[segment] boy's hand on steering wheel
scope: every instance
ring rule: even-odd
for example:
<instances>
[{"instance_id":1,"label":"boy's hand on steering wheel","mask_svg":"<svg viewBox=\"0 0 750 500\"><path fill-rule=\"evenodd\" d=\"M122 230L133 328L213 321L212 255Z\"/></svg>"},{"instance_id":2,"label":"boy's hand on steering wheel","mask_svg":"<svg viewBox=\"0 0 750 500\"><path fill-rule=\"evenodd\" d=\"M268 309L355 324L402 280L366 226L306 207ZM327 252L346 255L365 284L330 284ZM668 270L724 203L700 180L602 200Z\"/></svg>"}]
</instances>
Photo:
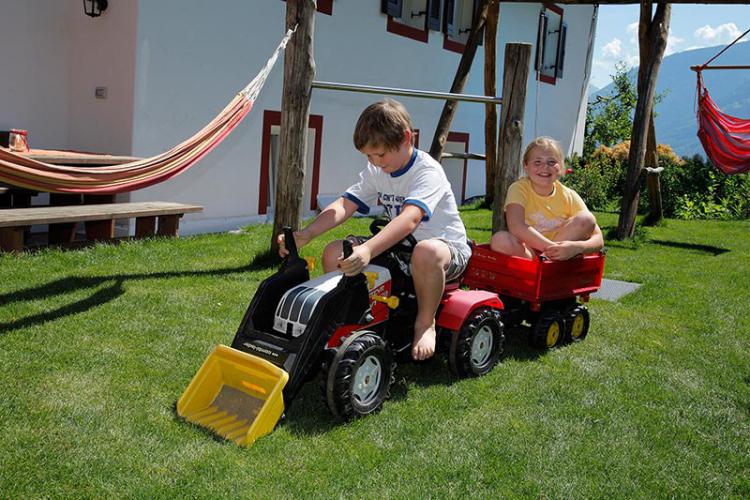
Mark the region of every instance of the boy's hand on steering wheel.
<instances>
[{"instance_id":1,"label":"boy's hand on steering wheel","mask_svg":"<svg viewBox=\"0 0 750 500\"><path fill-rule=\"evenodd\" d=\"M369 263L371 258L371 253L369 249L366 245L358 245L352 249L352 255L345 259L341 256L338 260L338 266L346 276L353 276L362 272Z\"/></svg>"},{"instance_id":2,"label":"boy's hand on steering wheel","mask_svg":"<svg viewBox=\"0 0 750 500\"><path fill-rule=\"evenodd\" d=\"M303 231L294 231L293 233L295 242L298 249L302 247L308 243L312 239L305 234L303 229ZM285 245L285 235L281 232L277 237L277 241L279 245L279 255L283 258L287 256L289 252Z\"/></svg>"}]
</instances>

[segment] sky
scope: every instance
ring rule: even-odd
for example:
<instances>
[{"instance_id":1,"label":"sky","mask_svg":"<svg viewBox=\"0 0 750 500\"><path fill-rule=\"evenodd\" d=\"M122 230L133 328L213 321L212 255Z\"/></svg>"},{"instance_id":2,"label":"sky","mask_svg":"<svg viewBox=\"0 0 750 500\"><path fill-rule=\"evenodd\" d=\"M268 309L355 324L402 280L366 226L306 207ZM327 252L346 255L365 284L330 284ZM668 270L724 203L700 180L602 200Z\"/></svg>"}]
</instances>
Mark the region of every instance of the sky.
<instances>
[{"instance_id":1,"label":"sky","mask_svg":"<svg viewBox=\"0 0 750 500\"><path fill-rule=\"evenodd\" d=\"M681 5L672 4L669 38L665 56L682 51L704 47L729 44L750 27L750 5ZM598 21L593 59L591 84L598 88L602 88L610 83L615 72L615 64L622 60L631 67L638 66L638 26L640 7L636 5L603 5L599 7ZM743 38L743 42L750 40L750 33ZM715 64L720 64L719 58Z\"/></svg>"}]
</instances>

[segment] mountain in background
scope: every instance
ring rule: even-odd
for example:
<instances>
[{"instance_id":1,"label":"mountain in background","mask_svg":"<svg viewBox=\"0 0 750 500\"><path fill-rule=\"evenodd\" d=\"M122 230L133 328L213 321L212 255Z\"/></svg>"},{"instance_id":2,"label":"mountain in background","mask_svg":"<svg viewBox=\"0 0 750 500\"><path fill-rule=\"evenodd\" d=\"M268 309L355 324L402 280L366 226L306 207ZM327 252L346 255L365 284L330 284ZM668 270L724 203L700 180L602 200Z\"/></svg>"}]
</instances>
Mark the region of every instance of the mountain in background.
<instances>
[{"instance_id":1,"label":"mountain in background","mask_svg":"<svg viewBox=\"0 0 750 500\"><path fill-rule=\"evenodd\" d=\"M657 84L657 94L663 94L662 101L655 106L656 116L655 122L657 143L670 145L679 156L705 155L697 136L696 105L696 74L689 66L702 65L726 46L722 45L676 53L664 58L660 68ZM750 119L750 70L708 70L703 72L703 79L711 97L723 112L739 118ZM713 62L712 65L750 65L750 42L736 43ZM608 95L614 90L611 84L591 95L590 102L597 95ZM634 82L637 76L637 67L629 74Z\"/></svg>"}]
</instances>

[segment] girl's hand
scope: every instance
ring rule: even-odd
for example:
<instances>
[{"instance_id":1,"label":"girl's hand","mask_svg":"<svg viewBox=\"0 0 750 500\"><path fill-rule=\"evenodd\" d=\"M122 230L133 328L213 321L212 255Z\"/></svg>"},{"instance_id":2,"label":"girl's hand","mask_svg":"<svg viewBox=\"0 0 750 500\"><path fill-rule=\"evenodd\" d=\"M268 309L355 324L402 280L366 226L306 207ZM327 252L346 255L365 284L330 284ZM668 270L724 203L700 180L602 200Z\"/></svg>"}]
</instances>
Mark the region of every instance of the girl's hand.
<instances>
[{"instance_id":1,"label":"girl's hand","mask_svg":"<svg viewBox=\"0 0 750 500\"><path fill-rule=\"evenodd\" d=\"M343 253L338 260L338 267L348 276L353 276L363 271L365 267L369 264L371 257L371 252L366 245L359 245L353 248L352 255L345 259L343 257Z\"/></svg>"},{"instance_id":2,"label":"girl's hand","mask_svg":"<svg viewBox=\"0 0 750 500\"><path fill-rule=\"evenodd\" d=\"M577 243L572 241L562 241L560 242L554 242L554 244L549 246L544 249L543 255L552 260L567 260L574 257L580 253L582 253Z\"/></svg>"}]
</instances>

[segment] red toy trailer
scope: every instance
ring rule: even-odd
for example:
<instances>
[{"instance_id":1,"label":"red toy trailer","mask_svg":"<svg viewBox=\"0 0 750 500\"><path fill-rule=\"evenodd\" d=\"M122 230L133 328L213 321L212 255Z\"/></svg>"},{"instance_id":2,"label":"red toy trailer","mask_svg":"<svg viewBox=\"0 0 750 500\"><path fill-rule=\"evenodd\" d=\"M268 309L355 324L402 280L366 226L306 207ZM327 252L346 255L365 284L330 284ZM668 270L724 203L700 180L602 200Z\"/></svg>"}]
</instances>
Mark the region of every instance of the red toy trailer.
<instances>
[{"instance_id":1,"label":"red toy trailer","mask_svg":"<svg viewBox=\"0 0 750 500\"><path fill-rule=\"evenodd\" d=\"M462 283L469 288L496 292L504 303L503 322L506 327L519 325L525 319L531 326L531 342L539 348L550 348L566 341L580 341L587 335L589 327L589 314L587 308L579 302L587 302L590 294L597 291L601 285L605 256L603 252L581 256L565 261L554 261L541 257L534 260L504 255L491 250L487 244L474 245L473 253Z\"/></svg>"}]
</instances>

